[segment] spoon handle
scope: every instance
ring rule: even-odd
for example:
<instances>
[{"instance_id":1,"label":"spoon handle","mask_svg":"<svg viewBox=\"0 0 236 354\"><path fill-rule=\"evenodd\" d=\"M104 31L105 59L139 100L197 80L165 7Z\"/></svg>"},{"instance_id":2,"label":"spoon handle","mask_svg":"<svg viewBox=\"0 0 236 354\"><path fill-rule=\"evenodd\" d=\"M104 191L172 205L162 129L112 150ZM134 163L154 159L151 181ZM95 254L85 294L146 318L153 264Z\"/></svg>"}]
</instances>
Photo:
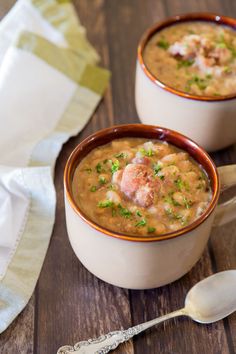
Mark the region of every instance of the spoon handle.
<instances>
[{"instance_id":1,"label":"spoon handle","mask_svg":"<svg viewBox=\"0 0 236 354\"><path fill-rule=\"evenodd\" d=\"M84 341L79 342L72 347L67 345L62 347L58 350L57 354L67 354L71 353L78 354L105 354L113 350L118 347L121 343L125 342L132 338L132 337L149 328L164 321L178 316L187 315L187 314L184 308L160 317L141 324L137 325L126 330L114 331L95 339L91 339Z\"/></svg>"}]
</instances>

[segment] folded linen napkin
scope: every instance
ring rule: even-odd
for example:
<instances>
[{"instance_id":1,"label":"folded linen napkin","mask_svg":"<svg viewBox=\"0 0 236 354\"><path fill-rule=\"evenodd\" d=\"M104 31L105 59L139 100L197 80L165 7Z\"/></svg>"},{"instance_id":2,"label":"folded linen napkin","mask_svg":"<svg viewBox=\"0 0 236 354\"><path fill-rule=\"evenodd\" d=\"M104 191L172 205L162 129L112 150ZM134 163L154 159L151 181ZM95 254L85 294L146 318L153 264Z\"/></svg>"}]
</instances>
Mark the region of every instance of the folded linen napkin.
<instances>
[{"instance_id":1,"label":"folded linen napkin","mask_svg":"<svg viewBox=\"0 0 236 354\"><path fill-rule=\"evenodd\" d=\"M0 166L0 181L1 219L0 223L1 237L0 255L1 259L0 266L0 333L3 332L26 305L33 291L40 272L50 239L51 234L54 222L55 206L55 194L50 167L30 168L15 168Z\"/></svg>"},{"instance_id":2,"label":"folded linen napkin","mask_svg":"<svg viewBox=\"0 0 236 354\"><path fill-rule=\"evenodd\" d=\"M45 139L51 141L49 134L62 129L60 144L64 143L70 135L77 134L88 120L100 99L108 78L108 74L106 70L87 64L85 60L77 56L73 51L57 47L43 38L31 33L23 32L16 44L8 49L0 67L0 99L1 115L5 121L1 129L0 150L0 164L19 166L48 164L48 159L55 160L59 151L45 151L42 156L42 145L45 146ZM70 121L70 128L66 135L66 121Z\"/></svg>"},{"instance_id":3,"label":"folded linen napkin","mask_svg":"<svg viewBox=\"0 0 236 354\"><path fill-rule=\"evenodd\" d=\"M51 25L62 33L68 44L71 47L90 64L94 64L99 61L99 57L97 53L86 38L86 33L85 28L81 26L78 16L77 16L73 6L71 5L70 0L59 0L61 4L59 7L58 0L47 0L49 1L41 0L28 0L37 7L41 14Z\"/></svg>"},{"instance_id":4,"label":"folded linen napkin","mask_svg":"<svg viewBox=\"0 0 236 354\"><path fill-rule=\"evenodd\" d=\"M95 66L98 56L85 37L85 32L76 17L72 5L68 3L60 5L54 0L20 0L0 25L0 121L1 125L0 138L0 300L0 333L6 329L27 303L33 291L39 275L49 242L54 222L55 206L55 193L52 178L54 164L62 145L69 137L78 133L84 126L91 116L103 93L109 78L109 72ZM14 29L16 18L19 23L15 29L19 31L17 37ZM9 40L14 40L12 45ZM68 14L72 14L68 19Z\"/></svg>"},{"instance_id":5,"label":"folded linen napkin","mask_svg":"<svg viewBox=\"0 0 236 354\"><path fill-rule=\"evenodd\" d=\"M18 36L21 31L26 30L42 36L60 46L73 48L79 55L85 58L88 63L95 64L99 61L99 57L97 53L88 41L86 37L86 31L81 25L74 9L73 5L68 1L64 1L61 5L55 0L18 0L11 10L3 19L0 26L0 63L7 49Z\"/></svg>"},{"instance_id":6,"label":"folded linen napkin","mask_svg":"<svg viewBox=\"0 0 236 354\"><path fill-rule=\"evenodd\" d=\"M9 13L5 16L1 22L0 27L0 64L7 50L14 40L18 37L19 33L23 30L27 30L43 36L56 44L66 47L68 46L67 42L62 33L56 29L48 22L42 17L41 12L37 10L37 8L33 6L29 0L21 0L16 2L16 3Z\"/></svg>"}]
</instances>

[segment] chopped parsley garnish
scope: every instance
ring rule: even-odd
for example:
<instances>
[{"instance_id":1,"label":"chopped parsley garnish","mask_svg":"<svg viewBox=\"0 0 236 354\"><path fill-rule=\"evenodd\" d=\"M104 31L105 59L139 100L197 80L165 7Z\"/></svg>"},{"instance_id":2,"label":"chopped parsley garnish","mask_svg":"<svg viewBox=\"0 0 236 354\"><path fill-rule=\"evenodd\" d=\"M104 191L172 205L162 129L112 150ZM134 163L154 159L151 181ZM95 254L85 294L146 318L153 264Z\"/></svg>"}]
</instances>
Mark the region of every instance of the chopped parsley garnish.
<instances>
[{"instance_id":1,"label":"chopped parsley garnish","mask_svg":"<svg viewBox=\"0 0 236 354\"><path fill-rule=\"evenodd\" d=\"M173 214L174 218L178 220L178 219L182 219L183 218L182 215L175 213Z\"/></svg>"},{"instance_id":2,"label":"chopped parsley garnish","mask_svg":"<svg viewBox=\"0 0 236 354\"><path fill-rule=\"evenodd\" d=\"M119 203L118 207L120 215L124 217L125 218L130 218L132 216L132 212L126 208L122 207L121 203L120 205Z\"/></svg>"},{"instance_id":3,"label":"chopped parsley garnish","mask_svg":"<svg viewBox=\"0 0 236 354\"><path fill-rule=\"evenodd\" d=\"M159 172L160 172L162 168L160 164L157 163L153 165L154 175L157 176Z\"/></svg>"},{"instance_id":4,"label":"chopped parsley garnish","mask_svg":"<svg viewBox=\"0 0 236 354\"><path fill-rule=\"evenodd\" d=\"M107 182L106 178L104 176L100 176L99 179L99 183L102 185L106 184Z\"/></svg>"},{"instance_id":5,"label":"chopped parsley garnish","mask_svg":"<svg viewBox=\"0 0 236 354\"><path fill-rule=\"evenodd\" d=\"M218 40L217 47L224 48L226 48L230 50L233 58L235 58L236 56L236 49L232 44L232 43L227 42L225 39L223 34L221 34Z\"/></svg>"},{"instance_id":6,"label":"chopped parsley garnish","mask_svg":"<svg viewBox=\"0 0 236 354\"><path fill-rule=\"evenodd\" d=\"M193 65L194 61L195 60L190 59L188 60L178 60L177 66L177 70L178 69L185 67L189 67Z\"/></svg>"},{"instance_id":7,"label":"chopped parsley garnish","mask_svg":"<svg viewBox=\"0 0 236 354\"><path fill-rule=\"evenodd\" d=\"M87 168L83 171L85 171L90 174L91 172L92 174L92 169L91 168Z\"/></svg>"},{"instance_id":8,"label":"chopped parsley garnish","mask_svg":"<svg viewBox=\"0 0 236 354\"><path fill-rule=\"evenodd\" d=\"M175 184L177 188L181 191L183 189L184 185L183 181L180 176L179 178L178 176L178 179L174 181Z\"/></svg>"},{"instance_id":9,"label":"chopped parsley garnish","mask_svg":"<svg viewBox=\"0 0 236 354\"><path fill-rule=\"evenodd\" d=\"M173 204L173 200L171 196L166 196L168 197L165 197L164 201L169 204Z\"/></svg>"},{"instance_id":10,"label":"chopped parsley garnish","mask_svg":"<svg viewBox=\"0 0 236 354\"><path fill-rule=\"evenodd\" d=\"M190 187L189 182L185 181L183 182L185 189L185 190L189 192L190 191Z\"/></svg>"},{"instance_id":11,"label":"chopped parsley garnish","mask_svg":"<svg viewBox=\"0 0 236 354\"><path fill-rule=\"evenodd\" d=\"M189 80L187 82L186 87L186 91L190 91L191 87L192 84L196 84L200 90L205 90L208 85L207 79L200 78L199 76L194 76Z\"/></svg>"},{"instance_id":12,"label":"chopped parsley garnish","mask_svg":"<svg viewBox=\"0 0 236 354\"><path fill-rule=\"evenodd\" d=\"M168 49L170 45L169 42L164 39L160 39L157 43L157 45L158 47L163 49L166 50Z\"/></svg>"},{"instance_id":13,"label":"chopped parsley garnish","mask_svg":"<svg viewBox=\"0 0 236 354\"><path fill-rule=\"evenodd\" d=\"M156 230L156 228L152 227L148 227L148 233L154 233Z\"/></svg>"},{"instance_id":14,"label":"chopped parsley garnish","mask_svg":"<svg viewBox=\"0 0 236 354\"><path fill-rule=\"evenodd\" d=\"M150 157L154 155L154 153L152 149L148 149L146 152L146 156Z\"/></svg>"},{"instance_id":15,"label":"chopped parsley garnish","mask_svg":"<svg viewBox=\"0 0 236 354\"><path fill-rule=\"evenodd\" d=\"M174 181L174 183L178 189L178 190L182 191L183 189L184 187L186 191L190 191L190 187L188 182L187 181L183 181L181 177L178 177L178 179Z\"/></svg>"},{"instance_id":16,"label":"chopped parsley garnish","mask_svg":"<svg viewBox=\"0 0 236 354\"><path fill-rule=\"evenodd\" d=\"M236 57L236 50L233 46L229 45L228 44L228 49L231 51L233 59L234 58Z\"/></svg>"},{"instance_id":17,"label":"chopped parsley garnish","mask_svg":"<svg viewBox=\"0 0 236 354\"><path fill-rule=\"evenodd\" d=\"M137 223L134 225L137 227L144 227L147 223L148 222L144 219L141 220Z\"/></svg>"},{"instance_id":18,"label":"chopped parsley garnish","mask_svg":"<svg viewBox=\"0 0 236 354\"><path fill-rule=\"evenodd\" d=\"M154 153L152 149L144 150L146 149L142 148L138 151L144 156L150 157L154 155Z\"/></svg>"},{"instance_id":19,"label":"chopped parsley garnish","mask_svg":"<svg viewBox=\"0 0 236 354\"><path fill-rule=\"evenodd\" d=\"M206 177L205 173L201 170L201 177L200 175L198 179L205 181L207 177Z\"/></svg>"},{"instance_id":20,"label":"chopped parsley garnish","mask_svg":"<svg viewBox=\"0 0 236 354\"><path fill-rule=\"evenodd\" d=\"M165 178L165 177L166 176L162 175L157 176L162 180L166 179Z\"/></svg>"},{"instance_id":21,"label":"chopped parsley garnish","mask_svg":"<svg viewBox=\"0 0 236 354\"><path fill-rule=\"evenodd\" d=\"M170 192L168 196L165 198L165 202L166 202L175 206L180 206L181 204L176 201L173 197L173 192Z\"/></svg>"},{"instance_id":22,"label":"chopped parsley garnish","mask_svg":"<svg viewBox=\"0 0 236 354\"><path fill-rule=\"evenodd\" d=\"M173 212L171 208L167 208L166 210L165 208L165 211L168 216L172 216L173 214Z\"/></svg>"},{"instance_id":23,"label":"chopped parsley garnish","mask_svg":"<svg viewBox=\"0 0 236 354\"><path fill-rule=\"evenodd\" d=\"M142 217L142 215L140 211L138 210L137 209L136 214L137 216Z\"/></svg>"},{"instance_id":24,"label":"chopped parsley garnish","mask_svg":"<svg viewBox=\"0 0 236 354\"><path fill-rule=\"evenodd\" d=\"M97 189L97 187L96 186L92 186L90 189L91 192L95 192Z\"/></svg>"},{"instance_id":25,"label":"chopped parsley garnish","mask_svg":"<svg viewBox=\"0 0 236 354\"><path fill-rule=\"evenodd\" d=\"M116 189L115 185L111 184L107 187L109 191L110 190L116 190Z\"/></svg>"},{"instance_id":26,"label":"chopped parsley garnish","mask_svg":"<svg viewBox=\"0 0 236 354\"><path fill-rule=\"evenodd\" d=\"M230 67L226 66L224 68L224 73L226 73L226 74L231 72L232 70Z\"/></svg>"},{"instance_id":27,"label":"chopped parsley garnish","mask_svg":"<svg viewBox=\"0 0 236 354\"><path fill-rule=\"evenodd\" d=\"M99 163L96 165L96 169L97 173L101 173L102 171L102 167L101 163Z\"/></svg>"},{"instance_id":28,"label":"chopped parsley garnish","mask_svg":"<svg viewBox=\"0 0 236 354\"><path fill-rule=\"evenodd\" d=\"M191 200L188 200L184 195L184 204L186 209L190 209L192 205L193 204Z\"/></svg>"},{"instance_id":29,"label":"chopped parsley garnish","mask_svg":"<svg viewBox=\"0 0 236 354\"><path fill-rule=\"evenodd\" d=\"M108 161L108 159L105 159L103 162L103 164L106 164Z\"/></svg>"},{"instance_id":30,"label":"chopped parsley garnish","mask_svg":"<svg viewBox=\"0 0 236 354\"><path fill-rule=\"evenodd\" d=\"M174 212L171 208L166 208L168 209L165 209L166 214L172 218L175 219L179 220L180 219L184 220L183 219L183 216L179 214L175 213Z\"/></svg>"},{"instance_id":31,"label":"chopped parsley garnish","mask_svg":"<svg viewBox=\"0 0 236 354\"><path fill-rule=\"evenodd\" d=\"M221 48L227 48L226 43L224 42L220 42L216 44L216 47Z\"/></svg>"},{"instance_id":32,"label":"chopped parsley garnish","mask_svg":"<svg viewBox=\"0 0 236 354\"><path fill-rule=\"evenodd\" d=\"M185 218L183 217L181 221L181 225L184 226L186 226L188 224L189 220L189 218Z\"/></svg>"},{"instance_id":33,"label":"chopped parsley garnish","mask_svg":"<svg viewBox=\"0 0 236 354\"><path fill-rule=\"evenodd\" d=\"M126 153L122 152L115 155L116 158L124 158L124 159L128 157L128 155Z\"/></svg>"},{"instance_id":34,"label":"chopped parsley garnish","mask_svg":"<svg viewBox=\"0 0 236 354\"><path fill-rule=\"evenodd\" d=\"M114 160L116 161L112 162L111 169L112 174L113 174L117 171L119 170L120 164L118 160Z\"/></svg>"},{"instance_id":35,"label":"chopped parsley garnish","mask_svg":"<svg viewBox=\"0 0 236 354\"><path fill-rule=\"evenodd\" d=\"M113 207L114 205L114 203L113 202L109 200L104 200L106 201L101 201L98 203L98 207L100 208L104 208Z\"/></svg>"}]
</instances>

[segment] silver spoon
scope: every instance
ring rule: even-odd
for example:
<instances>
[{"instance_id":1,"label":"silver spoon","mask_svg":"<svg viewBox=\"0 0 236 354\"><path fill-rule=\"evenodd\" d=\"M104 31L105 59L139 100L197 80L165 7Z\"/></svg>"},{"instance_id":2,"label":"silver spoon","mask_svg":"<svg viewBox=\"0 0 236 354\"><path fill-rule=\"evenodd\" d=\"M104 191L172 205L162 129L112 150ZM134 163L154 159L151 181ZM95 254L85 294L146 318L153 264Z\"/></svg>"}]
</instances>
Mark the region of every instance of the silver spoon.
<instances>
[{"instance_id":1,"label":"silver spoon","mask_svg":"<svg viewBox=\"0 0 236 354\"><path fill-rule=\"evenodd\" d=\"M57 354L67 354L71 353L78 354L105 354L117 348L119 344L127 341L134 336L147 329L168 319L180 316L188 316L195 321L203 324L212 323L222 319L236 310L236 270L229 270L227 271L219 272L201 281L191 288L186 297L184 308L152 320L130 328L126 330L114 331L95 339L90 339L86 341L79 342L72 347L67 345L62 347L58 350Z\"/></svg>"}]
</instances>

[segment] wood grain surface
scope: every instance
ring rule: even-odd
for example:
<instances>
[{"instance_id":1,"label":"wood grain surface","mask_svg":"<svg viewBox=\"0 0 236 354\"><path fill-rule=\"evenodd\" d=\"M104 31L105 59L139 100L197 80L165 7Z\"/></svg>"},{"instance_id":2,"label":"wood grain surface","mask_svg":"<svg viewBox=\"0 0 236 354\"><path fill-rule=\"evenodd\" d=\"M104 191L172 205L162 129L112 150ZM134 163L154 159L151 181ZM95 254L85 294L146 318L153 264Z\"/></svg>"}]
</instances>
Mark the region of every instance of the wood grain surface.
<instances>
[{"instance_id":1,"label":"wood grain surface","mask_svg":"<svg viewBox=\"0 0 236 354\"><path fill-rule=\"evenodd\" d=\"M63 195L63 170L67 159L73 148L84 138L94 131L114 124L139 122L134 103L134 85L136 50L139 39L146 27L168 16L186 12L207 11L227 15L232 17L236 16L236 0L87 0L76 0L74 2L82 23L87 29L88 37L101 56L101 64L111 70L112 74L111 82L103 100L82 133L65 144L56 164L55 182L57 191L57 204L56 221L50 245L36 289L27 307L0 337L0 354L55 354L60 345L69 344L113 330L128 327L175 310L183 306L184 297L191 286L208 275L218 271L236 268L236 221L223 227L213 230L209 244L199 262L186 276L172 284L158 289L143 291L130 291L114 287L99 280L87 271L80 263L71 249L66 232ZM179 318L165 323L144 333L133 340L119 347L115 352L122 354L231 354L236 353L236 313L226 319L207 326L196 324L186 318ZM217 165L236 163L236 145L212 155ZM0 0L0 17L8 11L15 1L11 0Z\"/></svg>"}]
</instances>

